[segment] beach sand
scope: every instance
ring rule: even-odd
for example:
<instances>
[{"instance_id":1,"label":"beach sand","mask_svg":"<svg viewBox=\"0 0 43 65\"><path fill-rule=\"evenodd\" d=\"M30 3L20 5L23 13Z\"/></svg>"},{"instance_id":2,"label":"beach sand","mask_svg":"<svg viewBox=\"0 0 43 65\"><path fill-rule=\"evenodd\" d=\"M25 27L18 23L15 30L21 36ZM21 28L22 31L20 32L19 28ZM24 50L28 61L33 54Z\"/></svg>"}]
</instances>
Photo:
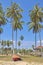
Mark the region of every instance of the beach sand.
<instances>
[{"instance_id":1,"label":"beach sand","mask_svg":"<svg viewBox=\"0 0 43 65\"><path fill-rule=\"evenodd\" d=\"M0 65L43 65L43 63L33 62L31 62L27 63L29 62L19 61L14 61L16 62L12 61L0 61Z\"/></svg>"}]
</instances>

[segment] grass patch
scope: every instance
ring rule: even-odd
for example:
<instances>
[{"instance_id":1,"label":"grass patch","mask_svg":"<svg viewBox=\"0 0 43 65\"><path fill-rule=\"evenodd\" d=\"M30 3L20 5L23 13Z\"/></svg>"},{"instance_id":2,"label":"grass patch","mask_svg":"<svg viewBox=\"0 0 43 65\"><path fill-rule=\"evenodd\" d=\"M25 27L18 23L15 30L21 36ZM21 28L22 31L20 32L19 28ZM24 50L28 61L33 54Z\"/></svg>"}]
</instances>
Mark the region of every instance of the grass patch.
<instances>
[{"instance_id":1,"label":"grass patch","mask_svg":"<svg viewBox=\"0 0 43 65\"><path fill-rule=\"evenodd\" d=\"M28 55L30 56L21 56L22 60L28 62L38 62L43 63L43 57L38 57L32 56ZM4 61L12 61L12 56L0 56L0 62L1 60Z\"/></svg>"},{"instance_id":2,"label":"grass patch","mask_svg":"<svg viewBox=\"0 0 43 65\"><path fill-rule=\"evenodd\" d=\"M43 57L41 57L29 56L25 57L27 56L24 56L22 57L23 61L32 62L39 62L43 63Z\"/></svg>"},{"instance_id":3,"label":"grass patch","mask_svg":"<svg viewBox=\"0 0 43 65\"><path fill-rule=\"evenodd\" d=\"M12 56L0 56L0 60L1 60L4 61L2 60L7 61L11 61L12 60Z\"/></svg>"}]
</instances>

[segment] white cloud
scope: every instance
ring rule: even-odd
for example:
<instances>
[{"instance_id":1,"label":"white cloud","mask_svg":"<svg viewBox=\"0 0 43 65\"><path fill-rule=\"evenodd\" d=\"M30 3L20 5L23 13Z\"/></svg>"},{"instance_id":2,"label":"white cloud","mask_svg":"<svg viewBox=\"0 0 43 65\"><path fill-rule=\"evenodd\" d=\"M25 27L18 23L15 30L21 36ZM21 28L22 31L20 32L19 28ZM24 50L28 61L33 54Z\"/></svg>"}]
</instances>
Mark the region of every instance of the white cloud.
<instances>
[{"instance_id":1,"label":"white cloud","mask_svg":"<svg viewBox=\"0 0 43 65\"><path fill-rule=\"evenodd\" d=\"M15 43L15 41L12 42ZM12 41L11 39L10 41Z\"/></svg>"},{"instance_id":2,"label":"white cloud","mask_svg":"<svg viewBox=\"0 0 43 65\"><path fill-rule=\"evenodd\" d=\"M39 43L40 43L40 39L39 41L36 42ZM41 40L41 43L43 43L43 40Z\"/></svg>"}]
</instances>

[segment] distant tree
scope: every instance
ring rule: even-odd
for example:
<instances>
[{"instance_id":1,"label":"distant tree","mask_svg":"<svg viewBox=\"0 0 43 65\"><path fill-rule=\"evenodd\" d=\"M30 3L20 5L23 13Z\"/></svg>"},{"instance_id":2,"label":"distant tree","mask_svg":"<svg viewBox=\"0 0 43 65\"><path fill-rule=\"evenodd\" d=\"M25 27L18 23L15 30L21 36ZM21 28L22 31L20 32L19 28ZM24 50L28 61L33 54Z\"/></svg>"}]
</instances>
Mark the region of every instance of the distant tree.
<instances>
[{"instance_id":1,"label":"distant tree","mask_svg":"<svg viewBox=\"0 0 43 65\"><path fill-rule=\"evenodd\" d=\"M21 42L22 41L24 40L24 36L22 34L20 37Z\"/></svg>"},{"instance_id":2,"label":"distant tree","mask_svg":"<svg viewBox=\"0 0 43 65\"><path fill-rule=\"evenodd\" d=\"M24 40L24 36L22 34L20 37L21 42L22 41ZM22 47L23 47L23 46L22 45Z\"/></svg>"},{"instance_id":3,"label":"distant tree","mask_svg":"<svg viewBox=\"0 0 43 65\"><path fill-rule=\"evenodd\" d=\"M18 44L20 50L21 41L18 41Z\"/></svg>"},{"instance_id":4,"label":"distant tree","mask_svg":"<svg viewBox=\"0 0 43 65\"><path fill-rule=\"evenodd\" d=\"M2 54L4 53L4 47L6 46L6 42L3 40L1 40L1 42Z\"/></svg>"},{"instance_id":5,"label":"distant tree","mask_svg":"<svg viewBox=\"0 0 43 65\"><path fill-rule=\"evenodd\" d=\"M10 43L10 42L11 41L7 40L7 45L9 49Z\"/></svg>"},{"instance_id":6,"label":"distant tree","mask_svg":"<svg viewBox=\"0 0 43 65\"><path fill-rule=\"evenodd\" d=\"M12 41L8 40L7 39L6 43L8 47L8 48L12 45Z\"/></svg>"},{"instance_id":7,"label":"distant tree","mask_svg":"<svg viewBox=\"0 0 43 65\"><path fill-rule=\"evenodd\" d=\"M1 41L2 49L2 53L3 55L3 51L4 47L3 44L3 40Z\"/></svg>"},{"instance_id":8,"label":"distant tree","mask_svg":"<svg viewBox=\"0 0 43 65\"><path fill-rule=\"evenodd\" d=\"M27 50L30 52L33 52L33 50L31 49Z\"/></svg>"},{"instance_id":9,"label":"distant tree","mask_svg":"<svg viewBox=\"0 0 43 65\"><path fill-rule=\"evenodd\" d=\"M25 53L25 49L22 49L22 53L24 56Z\"/></svg>"},{"instance_id":10,"label":"distant tree","mask_svg":"<svg viewBox=\"0 0 43 65\"><path fill-rule=\"evenodd\" d=\"M33 51L34 49L34 45L32 45Z\"/></svg>"},{"instance_id":11,"label":"distant tree","mask_svg":"<svg viewBox=\"0 0 43 65\"><path fill-rule=\"evenodd\" d=\"M8 47L5 47L5 51L6 51L8 56L9 53L7 52L11 52L9 51L13 52L12 51L10 46L12 45L12 41L8 40L4 43L6 44L4 45Z\"/></svg>"},{"instance_id":12,"label":"distant tree","mask_svg":"<svg viewBox=\"0 0 43 65\"><path fill-rule=\"evenodd\" d=\"M4 33L3 32L3 28L1 26L0 28L0 34ZM1 34L0 36L0 41L1 39Z\"/></svg>"},{"instance_id":13,"label":"distant tree","mask_svg":"<svg viewBox=\"0 0 43 65\"><path fill-rule=\"evenodd\" d=\"M0 26L0 35L3 31L3 30Z\"/></svg>"}]
</instances>

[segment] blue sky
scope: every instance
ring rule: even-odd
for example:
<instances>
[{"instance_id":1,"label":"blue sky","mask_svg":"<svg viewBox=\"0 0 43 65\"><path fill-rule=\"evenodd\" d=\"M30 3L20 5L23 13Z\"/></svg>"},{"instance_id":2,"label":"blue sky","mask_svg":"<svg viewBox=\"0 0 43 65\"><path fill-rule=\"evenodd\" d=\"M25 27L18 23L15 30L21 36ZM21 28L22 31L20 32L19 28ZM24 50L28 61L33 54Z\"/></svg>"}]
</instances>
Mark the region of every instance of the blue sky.
<instances>
[{"instance_id":1,"label":"blue sky","mask_svg":"<svg viewBox=\"0 0 43 65\"><path fill-rule=\"evenodd\" d=\"M29 11L29 10L33 9L34 5L37 5L35 4L39 3L39 6L42 7L43 7L43 0L12 0L14 2L15 2L20 5L20 7L25 11L21 14L23 15L23 19L22 19L25 23L30 22ZM27 43L27 46L31 47L32 43L33 45L34 39L35 41L34 34L33 35L32 30L28 32L28 28L26 24L24 24L23 29L24 30L20 31L18 29L18 41L19 39L19 38L22 34L24 37L25 44L24 42L25 46ZM11 40L12 38L12 34L11 36L12 32L11 33L12 29L11 26L8 22L3 28L4 30L2 34L1 35L1 39L6 40ZM4 9L5 11L7 7L11 5L11 1L11 0L0 0L0 4L1 2ZM43 41L43 31L41 31L41 37ZM14 41L15 39L16 35L15 37L16 33L14 31ZM37 35L37 42L39 40L38 33Z\"/></svg>"}]
</instances>

